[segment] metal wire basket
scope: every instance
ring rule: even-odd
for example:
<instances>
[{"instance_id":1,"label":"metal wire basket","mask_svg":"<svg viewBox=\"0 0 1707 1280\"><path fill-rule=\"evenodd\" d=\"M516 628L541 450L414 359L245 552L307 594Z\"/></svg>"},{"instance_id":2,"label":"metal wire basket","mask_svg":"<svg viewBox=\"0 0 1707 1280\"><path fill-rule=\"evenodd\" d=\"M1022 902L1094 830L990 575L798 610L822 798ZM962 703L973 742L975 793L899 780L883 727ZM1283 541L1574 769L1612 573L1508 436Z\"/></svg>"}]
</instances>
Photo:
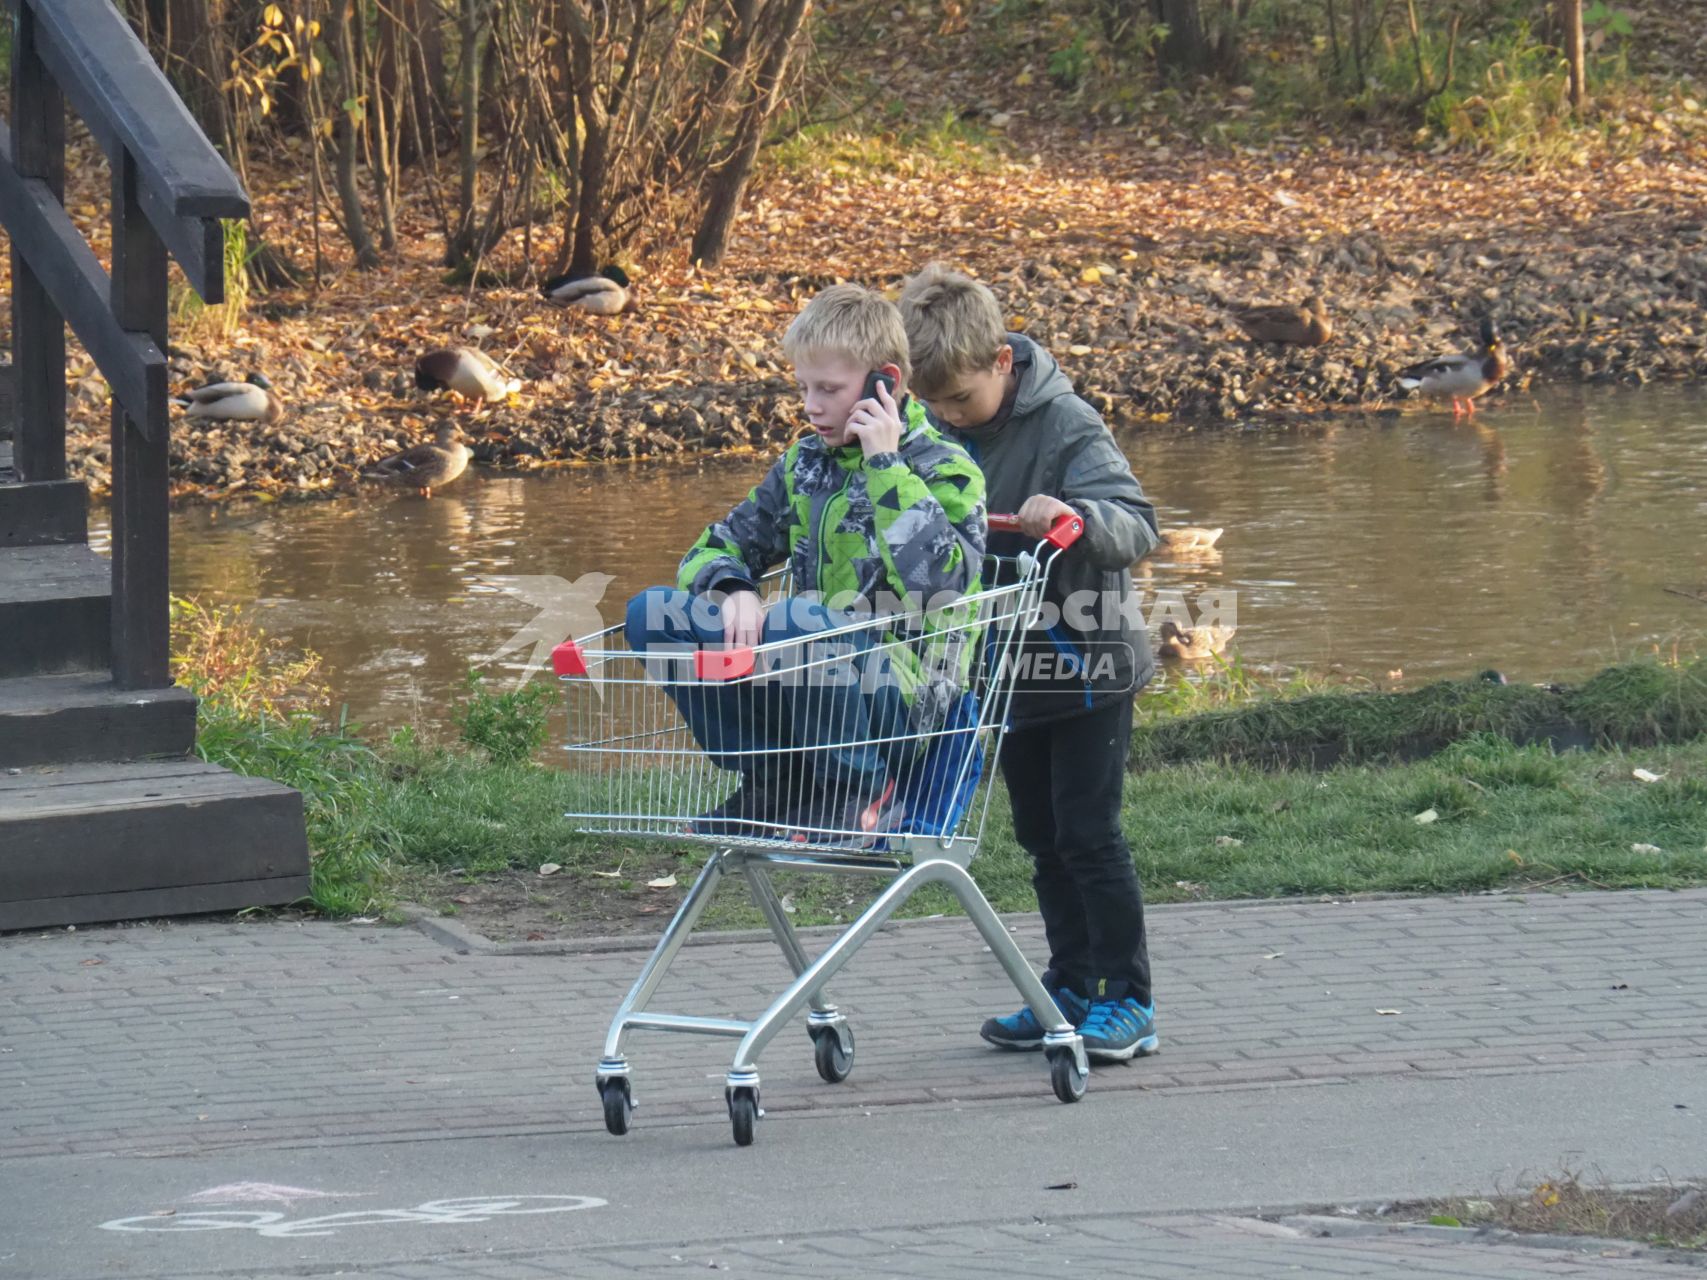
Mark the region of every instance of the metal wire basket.
<instances>
[{"instance_id":1,"label":"metal wire basket","mask_svg":"<svg viewBox=\"0 0 1707 1280\"><path fill-rule=\"evenodd\" d=\"M567 693L570 729L567 750L578 793L569 817L578 832L707 844L715 847L612 1022L595 1076L610 1132L626 1133L635 1103L624 1041L633 1029L739 1037L724 1094L737 1144L749 1145L760 1110L757 1055L788 1021L805 1008L819 1074L832 1083L846 1078L853 1064L853 1038L845 1017L824 996L823 985L910 895L929 882L953 891L1047 1032L1044 1046L1056 1095L1068 1102L1082 1097L1088 1072L1083 1046L966 870L980 843L1024 633L1037 618L1050 566L1083 530L1080 519L1065 516L1032 551L993 566L996 585L960 598L936 614L837 615L795 603L785 574L765 580L771 615L795 613L779 638L746 648L712 643L631 646L626 624L559 646L552 660ZM653 1011L645 1007L726 873L740 870L797 979L752 1021ZM889 878L890 883L816 960L808 960L769 876L777 868ZM991 516L992 528L1018 528L1013 517Z\"/></svg>"}]
</instances>

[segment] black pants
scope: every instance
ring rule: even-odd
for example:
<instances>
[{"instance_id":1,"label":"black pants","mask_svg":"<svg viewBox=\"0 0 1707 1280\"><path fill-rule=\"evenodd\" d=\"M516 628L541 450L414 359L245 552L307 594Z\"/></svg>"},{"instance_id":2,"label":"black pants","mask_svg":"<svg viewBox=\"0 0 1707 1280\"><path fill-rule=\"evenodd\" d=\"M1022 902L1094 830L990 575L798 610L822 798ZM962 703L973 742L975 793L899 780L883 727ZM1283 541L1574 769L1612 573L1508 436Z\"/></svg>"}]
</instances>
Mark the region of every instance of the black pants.
<instances>
[{"instance_id":1,"label":"black pants","mask_svg":"<svg viewBox=\"0 0 1707 1280\"><path fill-rule=\"evenodd\" d=\"M1132 996L1147 1007L1152 1001L1141 888L1121 826L1121 797L1130 745L1133 702L1125 697L1113 704L1075 717L1008 731L999 758L1010 797L1016 838L1036 862L1034 884L1051 954L1045 981L1091 998Z\"/></svg>"}]
</instances>

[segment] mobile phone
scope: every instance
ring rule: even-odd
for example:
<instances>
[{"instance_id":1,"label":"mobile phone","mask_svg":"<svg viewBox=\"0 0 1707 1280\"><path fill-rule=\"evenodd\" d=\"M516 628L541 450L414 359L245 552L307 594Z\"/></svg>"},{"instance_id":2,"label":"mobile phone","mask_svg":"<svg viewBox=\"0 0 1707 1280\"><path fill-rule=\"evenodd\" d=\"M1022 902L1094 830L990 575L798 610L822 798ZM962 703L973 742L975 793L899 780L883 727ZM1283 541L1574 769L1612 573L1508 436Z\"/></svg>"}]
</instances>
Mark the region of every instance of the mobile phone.
<instances>
[{"instance_id":1,"label":"mobile phone","mask_svg":"<svg viewBox=\"0 0 1707 1280\"><path fill-rule=\"evenodd\" d=\"M875 370L868 373L861 394L861 399L879 400L877 389L880 384L885 387L893 399L896 388L896 381L894 377L885 372Z\"/></svg>"}]
</instances>

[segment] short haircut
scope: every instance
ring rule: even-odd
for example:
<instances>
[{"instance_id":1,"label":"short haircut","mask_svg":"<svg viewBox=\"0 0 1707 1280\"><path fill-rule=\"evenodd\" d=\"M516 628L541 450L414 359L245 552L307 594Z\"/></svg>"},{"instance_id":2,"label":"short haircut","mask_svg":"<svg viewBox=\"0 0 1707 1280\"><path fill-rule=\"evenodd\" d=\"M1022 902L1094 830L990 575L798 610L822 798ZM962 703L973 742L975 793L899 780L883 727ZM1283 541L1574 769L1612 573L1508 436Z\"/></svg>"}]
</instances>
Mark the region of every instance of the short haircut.
<instances>
[{"instance_id":1,"label":"short haircut","mask_svg":"<svg viewBox=\"0 0 1707 1280\"><path fill-rule=\"evenodd\" d=\"M829 354L849 358L869 371L890 364L900 367L902 384L910 382L911 369L906 332L896 306L880 294L857 284L847 283L827 287L814 296L789 325L782 342L784 354L792 364L807 356Z\"/></svg>"},{"instance_id":2,"label":"short haircut","mask_svg":"<svg viewBox=\"0 0 1707 1280\"><path fill-rule=\"evenodd\" d=\"M993 366L1008 336L1000 305L988 287L965 274L931 262L904 286L899 305L915 370L914 387L923 394L943 391L962 375Z\"/></svg>"}]
</instances>

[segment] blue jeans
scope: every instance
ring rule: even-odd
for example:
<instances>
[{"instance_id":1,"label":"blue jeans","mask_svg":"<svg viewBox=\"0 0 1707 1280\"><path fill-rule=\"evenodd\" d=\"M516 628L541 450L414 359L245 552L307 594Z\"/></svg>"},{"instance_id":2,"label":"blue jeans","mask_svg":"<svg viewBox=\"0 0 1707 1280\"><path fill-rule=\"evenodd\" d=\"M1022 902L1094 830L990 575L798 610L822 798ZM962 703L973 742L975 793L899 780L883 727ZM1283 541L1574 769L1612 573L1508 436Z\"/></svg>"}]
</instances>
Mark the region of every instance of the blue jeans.
<instances>
[{"instance_id":1,"label":"blue jeans","mask_svg":"<svg viewBox=\"0 0 1707 1280\"><path fill-rule=\"evenodd\" d=\"M861 794L879 795L891 773L916 755L917 743L909 736L910 712L883 651L873 651L872 629L866 627L829 641L810 643L809 637L846 626L857 620L807 598L785 597L770 607L765 614L762 642L796 641L775 654L757 654L760 664L750 678L732 680L698 679L690 655L697 647L716 650L725 647L721 610L713 601L671 588L653 587L632 598L627 609L626 632L629 649L658 658L647 664L649 675L663 684L699 745L719 768L797 780L806 762L820 784L852 788Z\"/></svg>"}]
</instances>

